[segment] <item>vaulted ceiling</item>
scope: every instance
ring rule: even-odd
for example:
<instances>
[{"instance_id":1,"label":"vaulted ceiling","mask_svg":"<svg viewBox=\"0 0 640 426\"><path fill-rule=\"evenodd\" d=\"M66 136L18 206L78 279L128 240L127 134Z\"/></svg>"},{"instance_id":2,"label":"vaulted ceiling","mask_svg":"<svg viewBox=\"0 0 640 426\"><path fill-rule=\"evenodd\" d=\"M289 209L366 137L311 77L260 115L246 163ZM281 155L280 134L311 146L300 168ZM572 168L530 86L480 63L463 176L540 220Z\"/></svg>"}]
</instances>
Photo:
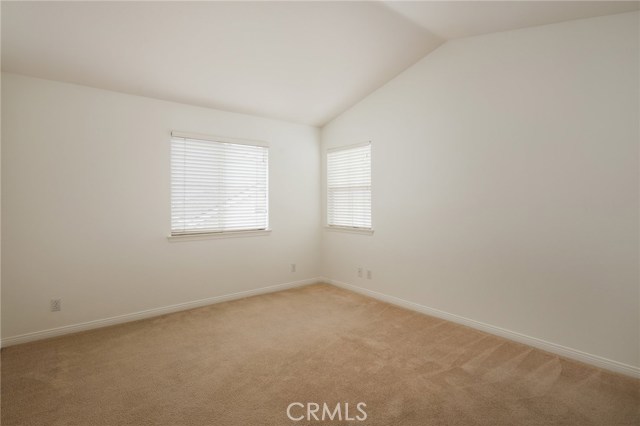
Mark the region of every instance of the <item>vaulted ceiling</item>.
<instances>
[{"instance_id":1,"label":"vaulted ceiling","mask_svg":"<svg viewBox=\"0 0 640 426\"><path fill-rule=\"evenodd\" d=\"M374 2L33 2L2 2L2 71L79 84L161 99L321 126L449 39L563 21L638 10L638 2L597 1L539 2Z\"/></svg>"}]
</instances>

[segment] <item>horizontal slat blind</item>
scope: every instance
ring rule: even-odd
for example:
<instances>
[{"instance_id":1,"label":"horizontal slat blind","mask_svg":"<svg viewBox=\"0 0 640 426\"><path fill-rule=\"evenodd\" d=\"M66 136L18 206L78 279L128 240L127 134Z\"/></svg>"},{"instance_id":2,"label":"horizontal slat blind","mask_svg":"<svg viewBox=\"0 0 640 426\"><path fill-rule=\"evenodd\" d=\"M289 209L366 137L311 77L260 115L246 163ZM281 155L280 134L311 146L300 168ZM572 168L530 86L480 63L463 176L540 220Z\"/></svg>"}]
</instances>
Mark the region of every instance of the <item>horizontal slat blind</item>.
<instances>
[{"instance_id":1,"label":"horizontal slat blind","mask_svg":"<svg viewBox=\"0 0 640 426\"><path fill-rule=\"evenodd\" d=\"M327 203L328 225L332 226L371 229L371 143L360 146L329 151L327 155Z\"/></svg>"},{"instance_id":2,"label":"horizontal slat blind","mask_svg":"<svg viewBox=\"0 0 640 426\"><path fill-rule=\"evenodd\" d=\"M171 141L171 235L180 235L249 230L263 230L268 228L268 147L173 137Z\"/></svg>"}]
</instances>

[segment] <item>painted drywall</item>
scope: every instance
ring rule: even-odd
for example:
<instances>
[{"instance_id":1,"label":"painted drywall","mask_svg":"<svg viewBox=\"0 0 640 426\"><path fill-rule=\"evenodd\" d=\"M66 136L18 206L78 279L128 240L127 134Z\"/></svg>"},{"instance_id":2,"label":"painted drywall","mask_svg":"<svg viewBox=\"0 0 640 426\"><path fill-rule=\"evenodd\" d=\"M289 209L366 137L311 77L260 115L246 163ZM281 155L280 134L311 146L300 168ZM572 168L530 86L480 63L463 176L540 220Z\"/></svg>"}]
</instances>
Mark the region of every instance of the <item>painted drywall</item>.
<instances>
[{"instance_id":1,"label":"painted drywall","mask_svg":"<svg viewBox=\"0 0 640 426\"><path fill-rule=\"evenodd\" d=\"M332 279L632 366L639 366L639 336L638 207L639 76L638 13L628 13L450 41L322 128L322 149L372 140L374 236L323 231L323 274ZM356 277L359 266L372 270L372 280Z\"/></svg>"},{"instance_id":2,"label":"painted drywall","mask_svg":"<svg viewBox=\"0 0 640 426\"><path fill-rule=\"evenodd\" d=\"M6 338L49 329L310 278L318 276L320 219L319 146L317 128L127 95L107 91L8 74L2 74L2 337ZM168 241L170 212L169 137L171 130L267 141L270 145L270 236L172 242ZM62 297L62 312L49 312L49 299ZM290 273L290 263L297 263L297 273Z\"/></svg>"}]
</instances>

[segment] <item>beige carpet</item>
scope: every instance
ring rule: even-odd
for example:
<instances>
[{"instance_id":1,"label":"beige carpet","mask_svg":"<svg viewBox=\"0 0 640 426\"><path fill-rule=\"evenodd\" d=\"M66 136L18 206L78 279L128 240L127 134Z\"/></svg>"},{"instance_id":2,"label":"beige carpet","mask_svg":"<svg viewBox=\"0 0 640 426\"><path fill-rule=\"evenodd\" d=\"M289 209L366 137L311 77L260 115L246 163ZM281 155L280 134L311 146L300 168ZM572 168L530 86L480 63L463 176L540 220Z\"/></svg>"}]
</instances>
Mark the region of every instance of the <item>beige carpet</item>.
<instances>
[{"instance_id":1,"label":"beige carpet","mask_svg":"<svg viewBox=\"0 0 640 426\"><path fill-rule=\"evenodd\" d=\"M316 285L245 299L45 341L2 349L2 425L168 425L234 426L319 424L402 425L580 425L640 425L640 382L445 321L416 313L326 285ZM366 402L367 421L289 421L285 411L291 402L326 402L333 411L337 403L350 403L350 416L361 415L355 408L357 402ZM303 410L294 405L291 414L298 418Z\"/></svg>"}]
</instances>

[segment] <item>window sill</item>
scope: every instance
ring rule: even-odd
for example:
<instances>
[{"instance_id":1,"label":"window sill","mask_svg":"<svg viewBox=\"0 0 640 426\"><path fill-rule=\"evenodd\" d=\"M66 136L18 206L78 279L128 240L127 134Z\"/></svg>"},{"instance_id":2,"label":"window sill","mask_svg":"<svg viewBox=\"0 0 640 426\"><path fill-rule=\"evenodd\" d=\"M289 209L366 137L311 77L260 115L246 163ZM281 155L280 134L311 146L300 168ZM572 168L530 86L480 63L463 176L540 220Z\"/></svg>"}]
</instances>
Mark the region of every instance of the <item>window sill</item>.
<instances>
[{"instance_id":1,"label":"window sill","mask_svg":"<svg viewBox=\"0 0 640 426\"><path fill-rule=\"evenodd\" d=\"M173 235L168 236L167 238L170 242L193 241L197 240L216 239L246 237L270 235L271 229L265 230L258 230L236 231L231 231L208 233L195 234Z\"/></svg>"},{"instance_id":2,"label":"window sill","mask_svg":"<svg viewBox=\"0 0 640 426\"><path fill-rule=\"evenodd\" d=\"M373 235L374 231L373 229L361 228L339 227L341 226L325 226L325 230L333 231L351 233L366 235Z\"/></svg>"}]
</instances>

